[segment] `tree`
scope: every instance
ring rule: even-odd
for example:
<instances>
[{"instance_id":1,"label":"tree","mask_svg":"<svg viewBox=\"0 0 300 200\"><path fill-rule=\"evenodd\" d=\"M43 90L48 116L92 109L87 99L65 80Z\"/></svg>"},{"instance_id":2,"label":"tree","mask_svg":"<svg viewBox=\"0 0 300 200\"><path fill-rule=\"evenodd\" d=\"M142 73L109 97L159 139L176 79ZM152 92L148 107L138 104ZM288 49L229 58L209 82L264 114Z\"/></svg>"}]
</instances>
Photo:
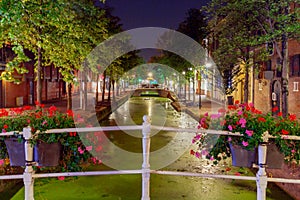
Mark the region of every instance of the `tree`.
<instances>
[{"instance_id":1,"label":"tree","mask_svg":"<svg viewBox=\"0 0 300 200\"><path fill-rule=\"evenodd\" d=\"M207 24L205 18L205 17L202 12L198 9L194 8L190 8L186 14L186 19L182 22L180 23L178 28L176 30L190 37L199 43L203 44L202 43L203 39L207 36Z\"/></svg>"},{"instance_id":2,"label":"tree","mask_svg":"<svg viewBox=\"0 0 300 200\"><path fill-rule=\"evenodd\" d=\"M247 27L246 31L250 31L249 37L245 37L235 36L240 39L240 43L247 44L244 48L257 48L269 43L273 43L276 52L280 60L282 75L281 79L282 85L282 107L283 115L286 116L288 112L287 100L288 90L287 86L288 82L288 58L287 50L288 38L299 38L300 27L299 14L299 9L289 10L289 6L294 3L299 3L299 0L288 0L284 1L270 0L266 1L260 0L212 0L207 9L207 11L210 16L213 23L218 24L222 19L225 24L225 30L229 31L233 27L229 24L235 21L234 26L239 27ZM245 32L245 29L237 29L238 33L234 34L240 35ZM227 19L232 16L240 20L231 21ZM252 29L254 26L257 34L253 34ZM235 45L233 49L239 49ZM235 24L239 22L242 24ZM247 11L245 16L245 10Z\"/></svg>"},{"instance_id":3,"label":"tree","mask_svg":"<svg viewBox=\"0 0 300 200\"><path fill-rule=\"evenodd\" d=\"M6 71L2 77L11 80L12 75L15 71L22 74L28 72L19 63L27 60L23 49L31 51L35 57L36 63L35 67L37 84L37 101L41 102L41 90L42 92L41 76L42 66L53 63L57 67L61 67L60 72L64 75L64 80L70 83L73 81L73 68L78 69L81 65L81 63L90 50L93 45L102 40L106 31L105 26L106 21L103 16L104 12L96 8L91 0L83 0L71 1L59 0L55 1L49 0L36 0L28 1L4 0L0 2L1 31L0 42L4 43L7 42L13 44L16 57L7 66Z\"/></svg>"}]
</instances>

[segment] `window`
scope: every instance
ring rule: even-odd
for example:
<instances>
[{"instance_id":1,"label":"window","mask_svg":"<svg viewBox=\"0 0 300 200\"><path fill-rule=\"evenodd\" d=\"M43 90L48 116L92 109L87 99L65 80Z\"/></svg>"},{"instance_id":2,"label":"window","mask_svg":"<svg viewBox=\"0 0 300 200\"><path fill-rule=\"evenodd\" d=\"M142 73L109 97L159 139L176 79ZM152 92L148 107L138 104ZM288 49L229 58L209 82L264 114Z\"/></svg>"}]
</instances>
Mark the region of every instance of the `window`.
<instances>
[{"instance_id":1,"label":"window","mask_svg":"<svg viewBox=\"0 0 300 200\"><path fill-rule=\"evenodd\" d=\"M269 59L266 63L266 71L271 71L272 69L272 61L270 60Z\"/></svg>"},{"instance_id":2,"label":"window","mask_svg":"<svg viewBox=\"0 0 300 200\"><path fill-rule=\"evenodd\" d=\"M300 66L299 68L300 62L300 54L299 54L292 56L290 60L290 76L299 76L300 74Z\"/></svg>"},{"instance_id":3,"label":"window","mask_svg":"<svg viewBox=\"0 0 300 200\"><path fill-rule=\"evenodd\" d=\"M293 82L294 84L293 91L298 92L300 90L298 88L299 82Z\"/></svg>"}]
</instances>

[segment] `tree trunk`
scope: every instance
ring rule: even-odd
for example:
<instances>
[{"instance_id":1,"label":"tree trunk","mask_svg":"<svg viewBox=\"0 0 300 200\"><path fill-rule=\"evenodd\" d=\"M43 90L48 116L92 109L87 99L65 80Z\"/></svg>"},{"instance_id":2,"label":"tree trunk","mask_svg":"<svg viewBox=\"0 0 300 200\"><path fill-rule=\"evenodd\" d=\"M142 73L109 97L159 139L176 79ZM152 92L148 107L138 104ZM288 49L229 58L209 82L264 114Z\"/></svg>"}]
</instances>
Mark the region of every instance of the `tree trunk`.
<instances>
[{"instance_id":1,"label":"tree trunk","mask_svg":"<svg viewBox=\"0 0 300 200\"><path fill-rule=\"evenodd\" d=\"M36 88L37 96L37 101L40 103L42 103L42 81L41 77L42 73L42 56L41 47L38 47L38 62L36 76L37 84Z\"/></svg>"},{"instance_id":2,"label":"tree trunk","mask_svg":"<svg viewBox=\"0 0 300 200\"><path fill-rule=\"evenodd\" d=\"M285 34L282 39L282 75L281 79L282 91L282 111L283 117L286 117L288 114L288 78L288 42Z\"/></svg>"},{"instance_id":3,"label":"tree trunk","mask_svg":"<svg viewBox=\"0 0 300 200\"><path fill-rule=\"evenodd\" d=\"M83 108L81 109L86 110L87 108L87 100L88 102L87 95L87 73L84 72L83 75L84 88L83 89L84 93L83 94Z\"/></svg>"},{"instance_id":4,"label":"tree trunk","mask_svg":"<svg viewBox=\"0 0 300 200\"><path fill-rule=\"evenodd\" d=\"M99 76L97 73L96 84L96 92L95 101L95 105L97 105L98 101L99 89L98 91L99 83Z\"/></svg>"},{"instance_id":5,"label":"tree trunk","mask_svg":"<svg viewBox=\"0 0 300 200\"><path fill-rule=\"evenodd\" d=\"M112 81L110 76L109 79L109 83L108 96L108 102L112 101L111 100L111 89Z\"/></svg>"},{"instance_id":6,"label":"tree trunk","mask_svg":"<svg viewBox=\"0 0 300 200\"><path fill-rule=\"evenodd\" d=\"M113 96L113 100L115 100L115 95L116 97L115 90L115 80L112 80L112 88Z\"/></svg>"},{"instance_id":7,"label":"tree trunk","mask_svg":"<svg viewBox=\"0 0 300 200\"><path fill-rule=\"evenodd\" d=\"M247 46L246 53L245 68L245 75L244 90L244 103L248 103L249 95L249 86L248 88L249 84L249 58L250 60L249 55L249 50L250 50L249 46Z\"/></svg>"},{"instance_id":8,"label":"tree trunk","mask_svg":"<svg viewBox=\"0 0 300 200\"><path fill-rule=\"evenodd\" d=\"M105 70L103 74L103 78L102 93L102 102L106 101L105 100L105 96L106 82L105 83L106 79L106 72Z\"/></svg>"},{"instance_id":9,"label":"tree trunk","mask_svg":"<svg viewBox=\"0 0 300 200\"><path fill-rule=\"evenodd\" d=\"M193 94L192 93L193 97L193 105L195 105L195 80L193 76L192 82L193 80L192 84L192 88Z\"/></svg>"},{"instance_id":10,"label":"tree trunk","mask_svg":"<svg viewBox=\"0 0 300 200\"><path fill-rule=\"evenodd\" d=\"M67 83L67 110L72 110L72 84L71 83Z\"/></svg>"}]
</instances>

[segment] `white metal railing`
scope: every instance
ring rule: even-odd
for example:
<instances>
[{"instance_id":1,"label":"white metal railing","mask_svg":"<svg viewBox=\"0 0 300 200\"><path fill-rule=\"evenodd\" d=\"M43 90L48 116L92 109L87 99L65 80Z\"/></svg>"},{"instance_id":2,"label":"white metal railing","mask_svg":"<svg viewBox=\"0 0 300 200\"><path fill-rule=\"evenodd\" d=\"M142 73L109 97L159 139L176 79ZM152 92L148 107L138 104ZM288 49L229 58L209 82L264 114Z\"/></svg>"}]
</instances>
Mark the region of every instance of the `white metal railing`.
<instances>
[{"instance_id":1,"label":"white metal railing","mask_svg":"<svg viewBox=\"0 0 300 200\"><path fill-rule=\"evenodd\" d=\"M266 190L268 182L272 182L295 183L300 184L300 180L295 179L275 178L268 178L265 170L267 146L265 143L260 144L258 148L258 165L259 169L255 177L253 176L238 176L230 175L210 174L187 172L164 171L156 170L151 170L149 161L150 151L150 133L151 129L169 131L194 133L199 132L199 129L193 128L162 127L158 126L151 126L150 119L147 115L142 118L144 121L142 126L118 126L100 127L78 128L54 129L49 130L45 133L81 132L109 131L122 130L142 130L143 137L142 149L143 147L143 161L141 170L123 170L101 171L72 172L56 173L49 173L35 174L32 167L33 155L33 147L29 144L29 140L31 137L31 128L25 128L18 134L22 134L26 141L24 146L25 150L25 160L26 160L24 173L15 175L4 175L0 176L0 179L23 179L25 190L25 200L34 200L34 178L56 177L63 176L86 176L105 175L128 174L142 174L142 200L150 200L150 174L170 175L181 176L189 176L209 178L235 179L256 181L257 185L257 200L266 200ZM242 136L238 133L232 133L227 131L205 130L200 131L209 134ZM283 136L282 139L287 139L300 140L300 137L294 136ZM4 133L1 133L0 136L7 136L14 135L15 132L8 132ZM267 142L269 138L275 138L267 134L267 131L264 137L264 142Z\"/></svg>"}]
</instances>

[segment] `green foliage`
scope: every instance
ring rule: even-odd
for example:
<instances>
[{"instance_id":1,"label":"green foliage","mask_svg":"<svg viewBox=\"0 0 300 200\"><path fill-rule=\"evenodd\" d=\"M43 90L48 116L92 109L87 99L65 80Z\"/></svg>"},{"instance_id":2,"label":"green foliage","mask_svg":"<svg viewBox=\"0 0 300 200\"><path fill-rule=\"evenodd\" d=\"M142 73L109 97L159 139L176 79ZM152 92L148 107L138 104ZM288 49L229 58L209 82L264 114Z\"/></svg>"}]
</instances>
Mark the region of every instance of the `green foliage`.
<instances>
[{"instance_id":1,"label":"green foliage","mask_svg":"<svg viewBox=\"0 0 300 200\"><path fill-rule=\"evenodd\" d=\"M206 155L207 158L214 160L217 164L220 160L225 159L231 155L229 144L237 145L247 150L252 150L257 148L260 143L264 142L264 138L267 131L272 136L275 143L279 148L279 149L285 156L285 160L289 162L300 162L299 158L300 152L299 148L300 143L299 140L285 139L285 136L300 136L300 129L299 122L295 115L290 115L286 118L282 118L282 113L279 113L278 116L272 116L271 113L264 114L260 111L256 109L250 104L234 104L236 105L229 106L227 111L223 109L219 110L218 114L206 115L199 121L199 129L203 129L222 130L241 134L241 136L235 135L220 135L212 147L210 146L213 142L209 142L211 136L204 133L205 131L197 133L192 142L197 144L197 151L191 150L192 154L198 157L202 154Z\"/></svg>"},{"instance_id":2,"label":"green foliage","mask_svg":"<svg viewBox=\"0 0 300 200\"><path fill-rule=\"evenodd\" d=\"M48 169L52 170L65 171L78 171L82 170L83 165L92 160L91 164L95 162L95 158L93 158L90 152L83 143L78 133L74 132L70 133L66 132L62 133L47 133L47 130L52 129L71 128L75 127L72 110L65 113L58 112L55 106L52 106L48 109L43 108L43 104L40 104L38 109L33 109L29 106L7 109L0 109L0 128L2 133L13 131L15 134L12 136L0 137L1 148L0 153L2 159L8 158L8 155L4 141L5 137L18 137L22 142L22 136L18 133L22 132L24 127L31 127L32 137L29 141L34 145L41 142L50 143L55 143L57 142L62 144L62 154L58 167ZM42 170L48 170L47 167Z\"/></svg>"},{"instance_id":3,"label":"green foliage","mask_svg":"<svg viewBox=\"0 0 300 200\"><path fill-rule=\"evenodd\" d=\"M211 37L219 43L212 48L214 60L219 68L225 82L231 79L235 81L231 88L226 88L228 94L233 91L239 81L236 77L240 76L241 68L240 64L244 65L246 69L252 66L256 67L255 63L269 59L265 48L259 48L269 42L273 43L276 52L281 60L289 58L283 55L280 42L284 34L288 38L299 38L300 27L299 14L299 8L292 10L289 9L289 5L293 5L295 3L299 3L299 0L292 0L282 1L272 0L268 1L256 0L212 0L203 10L205 11L209 21L209 28L211 32ZM228 76L224 72L229 70L240 73L234 73L233 76ZM252 54L247 50L247 46L251 50L255 50ZM287 70L286 64L282 69ZM248 73L245 69L243 73Z\"/></svg>"}]
</instances>

